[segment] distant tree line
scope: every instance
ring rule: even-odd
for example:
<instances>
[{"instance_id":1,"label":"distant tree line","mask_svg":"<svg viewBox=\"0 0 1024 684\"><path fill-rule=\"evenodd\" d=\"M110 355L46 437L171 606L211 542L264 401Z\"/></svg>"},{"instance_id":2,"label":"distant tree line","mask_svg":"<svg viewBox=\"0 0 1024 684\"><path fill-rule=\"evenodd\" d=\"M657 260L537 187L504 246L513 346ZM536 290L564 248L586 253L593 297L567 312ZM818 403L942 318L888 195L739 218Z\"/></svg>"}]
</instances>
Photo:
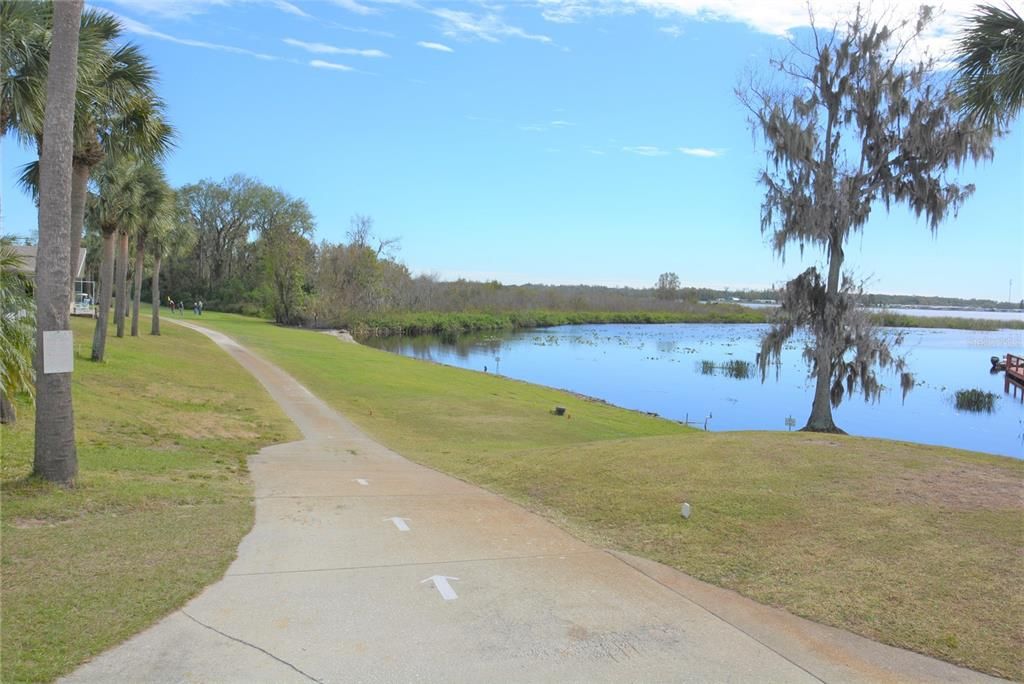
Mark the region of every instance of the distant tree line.
<instances>
[{"instance_id":1,"label":"distant tree line","mask_svg":"<svg viewBox=\"0 0 1024 684\"><path fill-rule=\"evenodd\" d=\"M373 315L397 312L629 311L687 312L703 301L780 302L782 291L770 288L737 290L685 286L676 272L662 273L649 289L585 285L503 284L497 281L442 280L434 274L413 275L397 257L401 240L378 236L372 216L353 215L344 242L314 241L315 220L306 202L250 177L235 175L220 181L204 180L181 187L175 192L177 234L188 236L182 248L167 250L162 279L164 296L190 307L199 300L213 310L269 316L279 323L320 327L343 327ZM1007 302L880 294L863 296L863 303L870 306L904 305L1000 308L1012 308ZM87 269L98 268L97 249L91 249ZM86 237L86 245L100 246L95 231ZM135 260L126 259L130 271Z\"/></svg>"},{"instance_id":2,"label":"distant tree line","mask_svg":"<svg viewBox=\"0 0 1024 684\"><path fill-rule=\"evenodd\" d=\"M204 180L184 186L173 192L172 228L163 231L163 242L150 247L150 260L163 256L161 286L163 299L186 303L188 309L201 300L208 309L267 316L282 324L340 328L374 315L398 312L604 311L609 312L655 311L680 313L693 310L699 303L716 301L765 302L781 301L782 293L772 288L736 290L685 286L676 272L662 273L650 288L536 284L508 285L495 281L442 280L434 274L414 275L397 258L400 240L378 236L372 216L353 215L344 242L314 241L315 218L305 201L247 176L234 175L220 181ZM872 306L892 305L1010 307L996 301L898 295L863 295L863 303ZM86 240L90 255L87 270L98 272L102 253L102 206L97 204ZM138 255L149 243L137 239L124 259L124 278L129 282L143 265ZM142 296L152 298L152 283L142 283Z\"/></svg>"}]
</instances>

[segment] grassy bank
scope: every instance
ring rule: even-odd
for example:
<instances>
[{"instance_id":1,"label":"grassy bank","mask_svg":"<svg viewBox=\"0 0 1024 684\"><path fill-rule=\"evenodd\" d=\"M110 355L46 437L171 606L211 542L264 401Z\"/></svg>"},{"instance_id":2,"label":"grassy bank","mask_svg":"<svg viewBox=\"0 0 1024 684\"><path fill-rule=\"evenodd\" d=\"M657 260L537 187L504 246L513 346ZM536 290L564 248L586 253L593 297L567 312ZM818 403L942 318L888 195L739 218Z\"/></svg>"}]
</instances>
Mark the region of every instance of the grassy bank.
<instances>
[{"instance_id":1,"label":"grassy bank","mask_svg":"<svg viewBox=\"0 0 1024 684\"><path fill-rule=\"evenodd\" d=\"M663 561L695 576L818 621L995 674L1021 679L1024 647L1024 462L957 450L881 440L796 433L705 433L551 390L498 377L403 358L313 332L278 327L243 317L213 314L202 319L281 366L377 438L408 457L502 493L550 517L590 541ZM683 522L677 511L682 501L690 501L695 515ZM570 418L557 418L548 412L555 403L568 406Z\"/></svg>"},{"instance_id":2,"label":"grassy bank","mask_svg":"<svg viewBox=\"0 0 1024 684\"><path fill-rule=\"evenodd\" d=\"M1024 321L1014 320L995 320L949 317L939 317L911 316L892 311L872 315L875 323L880 326L902 328L938 328L989 331L1003 329L1024 329Z\"/></svg>"},{"instance_id":3,"label":"grassy bank","mask_svg":"<svg viewBox=\"0 0 1024 684\"><path fill-rule=\"evenodd\" d=\"M685 323L762 323L766 320L763 312L735 305L695 305L692 310L676 312L656 311L625 311L621 312L528 310L505 312L402 312L354 316L345 323L356 336L416 335L428 334L450 336L470 333L579 324L617 323L624 324Z\"/></svg>"},{"instance_id":4,"label":"grassy bank","mask_svg":"<svg viewBox=\"0 0 1024 684\"><path fill-rule=\"evenodd\" d=\"M134 634L183 603L223 573L252 522L251 490L244 458L266 444L294 438L298 433L256 381L201 335L165 324L163 337L110 338L105 364L86 361L93 322L74 320L77 351L74 390L80 475L77 488L66 490L29 478L33 449L33 411L26 401L19 404L19 423L0 427L0 493L2 497L2 623L0 679L5 682L51 681L88 658Z\"/></svg>"},{"instance_id":5,"label":"grassy bank","mask_svg":"<svg viewBox=\"0 0 1024 684\"><path fill-rule=\"evenodd\" d=\"M770 310L727 304L695 305L686 311L582 311L578 312L535 310L502 312L398 312L379 314L352 315L342 322L358 337L401 335L436 335L448 337L474 333L580 324L593 324L740 323L765 323L770 321ZM873 315L879 326L911 328L945 328L975 330L996 330L1004 328L1024 329L1024 321L998 321L945 317L917 317L888 312Z\"/></svg>"}]
</instances>

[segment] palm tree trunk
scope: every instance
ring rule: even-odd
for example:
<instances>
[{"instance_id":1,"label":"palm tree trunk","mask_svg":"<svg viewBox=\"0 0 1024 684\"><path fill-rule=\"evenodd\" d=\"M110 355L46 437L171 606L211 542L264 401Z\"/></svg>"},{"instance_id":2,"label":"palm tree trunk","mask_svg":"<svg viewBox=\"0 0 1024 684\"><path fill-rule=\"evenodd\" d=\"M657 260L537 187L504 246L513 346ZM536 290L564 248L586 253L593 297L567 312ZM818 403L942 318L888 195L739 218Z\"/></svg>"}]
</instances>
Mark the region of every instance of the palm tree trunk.
<instances>
[{"instance_id":1,"label":"palm tree trunk","mask_svg":"<svg viewBox=\"0 0 1024 684\"><path fill-rule=\"evenodd\" d=\"M6 424L10 425L16 423L16 411L14 405L5 394L0 393L0 424Z\"/></svg>"},{"instance_id":2,"label":"palm tree trunk","mask_svg":"<svg viewBox=\"0 0 1024 684\"><path fill-rule=\"evenodd\" d=\"M69 260L71 283L69 302L73 302L74 294L74 284L78 275L79 257L87 196L87 186L91 171L90 167L75 160L72 167L71 207L70 248Z\"/></svg>"},{"instance_id":3,"label":"palm tree trunk","mask_svg":"<svg viewBox=\"0 0 1024 684\"><path fill-rule=\"evenodd\" d=\"M145 246L144 239L141 231L136 238L134 280L134 288L132 308L131 336L136 337L139 335L139 318L144 264Z\"/></svg>"},{"instance_id":4,"label":"palm tree trunk","mask_svg":"<svg viewBox=\"0 0 1024 684\"><path fill-rule=\"evenodd\" d=\"M98 315L94 335L91 359L94 361L100 361L104 360L106 338L108 329L114 279L114 252L116 231L103 229L103 247L101 256L100 277L98 299Z\"/></svg>"},{"instance_id":5,"label":"palm tree trunk","mask_svg":"<svg viewBox=\"0 0 1024 684\"><path fill-rule=\"evenodd\" d=\"M117 267L115 273L115 278L117 290L116 294L115 309L116 336L120 338L124 336L125 320L127 309L128 294L127 290L129 239L127 232L121 230L118 234L118 244Z\"/></svg>"},{"instance_id":6,"label":"palm tree trunk","mask_svg":"<svg viewBox=\"0 0 1024 684\"><path fill-rule=\"evenodd\" d=\"M834 336L836 332L819 331L816 341L816 382L812 410L807 422L802 431L846 434L834 422L832 413L831 390L833 352L835 344ZM826 320L831 320L834 316L827 310L833 307L838 295L839 281L844 255L841 244L838 240L833 239L830 250L829 271L825 301L826 310L825 315Z\"/></svg>"},{"instance_id":7,"label":"palm tree trunk","mask_svg":"<svg viewBox=\"0 0 1024 684\"><path fill-rule=\"evenodd\" d=\"M158 251L154 257L154 263L151 284L152 305L151 324L151 335L160 336L160 292L159 283L162 258Z\"/></svg>"},{"instance_id":8,"label":"palm tree trunk","mask_svg":"<svg viewBox=\"0 0 1024 684\"><path fill-rule=\"evenodd\" d=\"M68 0L53 4L53 23L46 96L43 138L45 142L40 159L40 180L36 274L37 337L35 358L36 380L36 405L33 473L47 480L67 485L73 484L78 471L70 372L53 372L53 364L60 359L49 357L45 350L54 342L70 332L70 245L73 136L77 67L78 40L83 0Z\"/></svg>"}]
</instances>

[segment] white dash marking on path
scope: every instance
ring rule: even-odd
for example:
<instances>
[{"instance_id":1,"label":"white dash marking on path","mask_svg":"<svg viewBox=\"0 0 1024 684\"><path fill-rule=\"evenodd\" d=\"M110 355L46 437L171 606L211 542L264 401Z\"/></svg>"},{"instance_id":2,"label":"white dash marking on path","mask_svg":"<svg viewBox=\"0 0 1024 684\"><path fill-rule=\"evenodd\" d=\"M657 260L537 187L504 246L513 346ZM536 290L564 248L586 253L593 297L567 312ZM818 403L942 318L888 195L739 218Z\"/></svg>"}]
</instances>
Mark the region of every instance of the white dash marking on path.
<instances>
[{"instance_id":1,"label":"white dash marking on path","mask_svg":"<svg viewBox=\"0 0 1024 684\"><path fill-rule=\"evenodd\" d=\"M362 486L368 486L370 482L366 479L362 478L357 478L352 481L358 482L357 483Z\"/></svg>"},{"instance_id":2,"label":"white dash marking on path","mask_svg":"<svg viewBox=\"0 0 1024 684\"><path fill-rule=\"evenodd\" d=\"M432 582L445 601L456 600L458 596L449 584L449 580L459 581L459 578L439 575L436 575L421 581L421 583Z\"/></svg>"},{"instance_id":3,"label":"white dash marking on path","mask_svg":"<svg viewBox=\"0 0 1024 684\"><path fill-rule=\"evenodd\" d=\"M399 517L392 517L384 519L387 521L391 521L399 531L406 532L410 531L410 527L406 524L408 519Z\"/></svg>"}]
</instances>

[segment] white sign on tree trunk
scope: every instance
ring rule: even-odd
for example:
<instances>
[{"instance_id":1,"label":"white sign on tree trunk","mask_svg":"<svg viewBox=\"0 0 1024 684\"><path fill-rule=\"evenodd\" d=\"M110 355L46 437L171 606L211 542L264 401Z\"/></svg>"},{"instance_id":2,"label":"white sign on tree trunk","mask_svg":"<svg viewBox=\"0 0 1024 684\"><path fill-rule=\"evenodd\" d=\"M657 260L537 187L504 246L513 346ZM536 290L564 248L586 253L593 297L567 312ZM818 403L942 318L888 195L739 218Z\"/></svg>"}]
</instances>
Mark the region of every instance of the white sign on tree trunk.
<instances>
[{"instance_id":1,"label":"white sign on tree trunk","mask_svg":"<svg viewBox=\"0 0 1024 684\"><path fill-rule=\"evenodd\" d=\"M73 369L73 341L72 330L56 330L54 331L43 331L42 339L43 345L42 358L43 374L71 373Z\"/></svg>"}]
</instances>

